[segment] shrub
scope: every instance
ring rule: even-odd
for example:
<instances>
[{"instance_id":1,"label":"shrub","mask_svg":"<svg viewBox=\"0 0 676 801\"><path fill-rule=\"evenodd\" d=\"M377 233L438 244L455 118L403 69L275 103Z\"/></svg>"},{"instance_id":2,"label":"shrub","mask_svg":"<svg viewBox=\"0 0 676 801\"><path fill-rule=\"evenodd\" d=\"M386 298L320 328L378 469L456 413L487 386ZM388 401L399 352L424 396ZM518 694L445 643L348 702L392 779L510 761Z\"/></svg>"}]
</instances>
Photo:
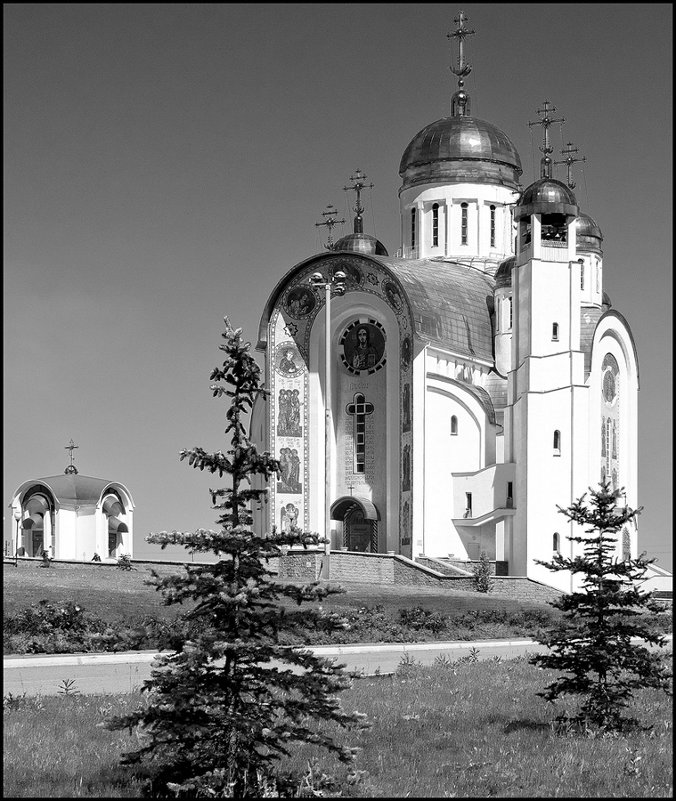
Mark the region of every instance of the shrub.
<instances>
[{"instance_id":1,"label":"shrub","mask_svg":"<svg viewBox=\"0 0 676 801\"><path fill-rule=\"evenodd\" d=\"M473 581L476 591L483 593L488 593L492 591L494 584L491 572L491 564L486 552L482 551L479 557L479 562L473 568Z\"/></svg>"}]
</instances>

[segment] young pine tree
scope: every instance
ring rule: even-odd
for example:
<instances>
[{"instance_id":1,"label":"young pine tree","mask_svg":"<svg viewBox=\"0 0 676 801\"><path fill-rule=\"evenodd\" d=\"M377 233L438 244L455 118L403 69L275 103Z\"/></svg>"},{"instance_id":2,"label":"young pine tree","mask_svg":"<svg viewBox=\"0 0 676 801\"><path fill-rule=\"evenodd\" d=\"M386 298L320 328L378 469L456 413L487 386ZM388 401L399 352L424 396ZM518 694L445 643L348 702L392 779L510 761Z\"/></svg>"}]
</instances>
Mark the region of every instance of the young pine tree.
<instances>
[{"instance_id":1,"label":"young pine tree","mask_svg":"<svg viewBox=\"0 0 676 801\"><path fill-rule=\"evenodd\" d=\"M478 562L473 569L473 580L475 588L477 592L488 593L492 591L494 586L494 582L491 571L490 561L485 551L481 551Z\"/></svg>"},{"instance_id":2,"label":"young pine tree","mask_svg":"<svg viewBox=\"0 0 676 801\"><path fill-rule=\"evenodd\" d=\"M199 530L193 533L152 533L146 540L162 545L181 545L196 553L214 552L220 560L210 565L185 565L183 574L161 577L154 571L152 583L163 593L165 604L197 602L188 615L198 633L172 653L161 653L144 688L148 704L128 715L107 721L110 729L140 728L142 748L123 757L123 764L148 764L154 794L167 795L167 788L180 797L247 797L290 793L299 778L281 775L277 768L293 742L312 743L336 753L342 761L351 762L356 750L339 745L316 724L328 720L345 727L364 727L363 714L343 712L336 694L350 685L350 678L330 660L316 657L309 650L279 646L278 634L284 630L301 636L306 627L327 626L327 620L319 610L298 608L303 601L316 601L340 589L315 585L299 586L273 582L266 561L280 554L282 545L317 544L318 537L298 530L261 536L252 531L251 503L260 502L267 490L251 488L253 476L268 478L278 471L278 462L267 453L260 454L247 438L244 423L258 395L267 394L260 382L260 371L238 329L234 331L226 318L224 365L211 373L213 396L229 398L226 434L231 434L231 448L226 452L207 453L198 447L179 454L194 467L230 477L231 487L211 491L214 508L220 510L219 531ZM286 609L279 603L283 598L297 602ZM329 619L328 627L341 623Z\"/></svg>"},{"instance_id":3,"label":"young pine tree","mask_svg":"<svg viewBox=\"0 0 676 801\"><path fill-rule=\"evenodd\" d=\"M660 651L650 651L645 644L663 646L666 641L646 614L660 611L650 592L641 591L640 584L647 568L654 560L641 557L625 560L617 559L616 536L625 524L633 520L642 511L616 505L622 491L612 491L607 481L586 500L586 493L566 509L558 508L570 521L586 527L586 536L570 536L568 540L583 544L583 554L568 559L557 554L551 562L536 561L553 571L567 570L582 577L581 590L562 596L550 604L564 612L559 623L537 639L551 649L551 653L531 657L531 663L547 668L566 671L567 675L558 678L539 695L549 702L567 693L581 698L578 712L574 717L559 716L558 721L598 727L605 730L622 730L636 727L637 718L622 715L636 689L649 687L661 689L670 694L670 673L664 665ZM640 637L646 644L631 642L633 637Z\"/></svg>"}]
</instances>

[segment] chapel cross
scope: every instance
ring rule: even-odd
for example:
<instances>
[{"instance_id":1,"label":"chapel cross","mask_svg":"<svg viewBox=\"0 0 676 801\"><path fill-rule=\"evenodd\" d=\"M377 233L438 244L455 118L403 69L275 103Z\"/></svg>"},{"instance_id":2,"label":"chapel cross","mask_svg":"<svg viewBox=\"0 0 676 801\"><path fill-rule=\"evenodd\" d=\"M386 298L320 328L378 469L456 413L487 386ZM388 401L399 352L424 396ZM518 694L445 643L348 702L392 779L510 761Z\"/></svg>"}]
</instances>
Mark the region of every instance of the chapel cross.
<instances>
[{"instance_id":1,"label":"chapel cross","mask_svg":"<svg viewBox=\"0 0 676 801\"><path fill-rule=\"evenodd\" d=\"M70 465L65 470L70 473L77 472L77 470L72 462L74 461L73 450L79 448L79 446L74 444L72 437L69 445L63 448L70 451Z\"/></svg>"},{"instance_id":2,"label":"chapel cross","mask_svg":"<svg viewBox=\"0 0 676 801\"><path fill-rule=\"evenodd\" d=\"M549 141L549 128L553 123L560 122L564 122L566 118L554 119L549 117L549 113L557 110L553 105L550 108L550 102L546 99L543 103L544 108L536 110L538 114L543 115L540 120L533 122L529 121L527 126L541 125L544 130L544 143L539 148L544 155L541 161L541 178L552 178L551 169L552 162L550 155L553 151Z\"/></svg>"},{"instance_id":3,"label":"chapel cross","mask_svg":"<svg viewBox=\"0 0 676 801\"><path fill-rule=\"evenodd\" d=\"M326 211L322 212L322 216L326 218L323 222L315 223L315 227L327 226L328 230L328 240L326 246L328 250L333 250L332 228L337 224L345 224L345 219L337 220L333 217L339 213L335 210L332 204L328 204Z\"/></svg>"},{"instance_id":4,"label":"chapel cross","mask_svg":"<svg viewBox=\"0 0 676 801\"><path fill-rule=\"evenodd\" d=\"M366 400L364 394L358 393L354 395L354 402L347 405L346 410L349 415L353 416L354 420L355 467L355 473L365 473L365 451L366 415L371 414L374 410L374 405Z\"/></svg>"},{"instance_id":5,"label":"chapel cross","mask_svg":"<svg viewBox=\"0 0 676 801\"><path fill-rule=\"evenodd\" d=\"M570 189L574 189L576 185L571 178L571 167L574 162L585 162L587 158L583 156L576 158L571 154L578 152L578 148L573 146L573 142L568 142L560 154L566 157L560 161L554 161L554 164L567 164L567 184Z\"/></svg>"}]
</instances>

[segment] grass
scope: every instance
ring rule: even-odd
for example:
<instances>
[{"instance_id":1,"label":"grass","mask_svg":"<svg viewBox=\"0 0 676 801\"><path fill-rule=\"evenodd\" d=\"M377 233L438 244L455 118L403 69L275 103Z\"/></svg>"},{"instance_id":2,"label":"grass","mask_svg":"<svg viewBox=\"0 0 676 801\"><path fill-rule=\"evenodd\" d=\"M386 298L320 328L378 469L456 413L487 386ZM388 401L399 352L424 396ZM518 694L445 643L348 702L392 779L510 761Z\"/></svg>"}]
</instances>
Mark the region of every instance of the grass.
<instances>
[{"instance_id":1,"label":"grass","mask_svg":"<svg viewBox=\"0 0 676 801\"><path fill-rule=\"evenodd\" d=\"M187 611L190 605L164 607L161 594L145 583L150 577L148 566L140 565L133 572L95 565L57 564L46 570L33 563L20 563L17 568L5 564L4 577L5 653L76 652L91 650L129 650L155 648L162 642L160 631L169 624L174 634L180 627L175 616ZM305 644L404 642L483 639L513 637L534 637L560 614L544 602L521 602L483 593L419 587L365 584L345 582L345 593L327 597L322 603L325 611L338 613L349 622L348 629L332 633L313 628L301 635ZM18 628L9 619L36 602L43 599L59 605L69 602L79 605L87 616L101 619L91 630L108 634L91 638L70 636L68 631L30 635L19 625L19 632L9 633ZM661 631L671 631L671 614L665 611L658 619ZM156 568L161 575L181 570L177 565L161 565ZM299 640L286 637L279 641L292 644Z\"/></svg>"},{"instance_id":2,"label":"grass","mask_svg":"<svg viewBox=\"0 0 676 801\"><path fill-rule=\"evenodd\" d=\"M449 666L401 668L396 676L360 679L342 696L343 708L365 712L374 725L360 735L336 732L336 740L362 748L356 764L358 781L349 784L345 767L303 745L297 748L290 764L281 767L307 773L308 764L313 765L313 783L323 773L334 776L339 790L347 797L673 797L671 703L667 697L654 691L639 691L631 709L643 722L655 724L652 731L610 737L556 732L549 723L566 705L548 705L535 695L557 674L537 669L520 660L455 664ZM124 732L109 732L95 726L108 714L120 714L141 702L138 696L58 697L17 700L5 715L4 796L71 797L140 797L141 787L130 769L117 765L121 752L138 748L136 737Z\"/></svg>"}]
</instances>

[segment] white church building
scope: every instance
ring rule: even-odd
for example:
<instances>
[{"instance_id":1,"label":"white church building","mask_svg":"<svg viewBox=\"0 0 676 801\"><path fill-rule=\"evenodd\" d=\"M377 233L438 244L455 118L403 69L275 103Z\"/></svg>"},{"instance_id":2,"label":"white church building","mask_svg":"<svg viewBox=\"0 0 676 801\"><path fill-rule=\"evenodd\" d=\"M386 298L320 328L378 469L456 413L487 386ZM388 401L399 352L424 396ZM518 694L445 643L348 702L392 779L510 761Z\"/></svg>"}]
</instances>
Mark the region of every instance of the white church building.
<instances>
[{"instance_id":1,"label":"white church building","mask_svg":"<svg viewBox=\"0 0 676 801\"><path fill-rule=\"evenodd\" d=\"M540 109L544 143L540 177L523 189L521 160L508 135L492 123L473 117L462 79L469 71L461 49L466 31L462 14L455 35L460 45L459 86L451 100L450 115L423 127L404 149L399 167L401 240L395 256L363 229L360 193L366 176L357 171L354 232L288 270L270 295L260 323L258 348L264 355L268 399L254 406L251 439L282 462L281 476L270 484L268 501L258 513L261 530L298 525L309 531L324 532L328 500L332 549L471 560L485 552L504 575L525 576L569 591L572 577L553 573L535 562L571 553L572 525L558 511L603 480L626 491L620 502L637 508L637 401L639 377L636 349L628 323L603 290L605 273L612 276L612 265L604 265L601 229L581 207L569 185L552 177L549 104ZM637 555L637 530L628 524L617 543L619 559ZM331 305L327 331L326 297Z\"/></svg>"}]
</instances>

